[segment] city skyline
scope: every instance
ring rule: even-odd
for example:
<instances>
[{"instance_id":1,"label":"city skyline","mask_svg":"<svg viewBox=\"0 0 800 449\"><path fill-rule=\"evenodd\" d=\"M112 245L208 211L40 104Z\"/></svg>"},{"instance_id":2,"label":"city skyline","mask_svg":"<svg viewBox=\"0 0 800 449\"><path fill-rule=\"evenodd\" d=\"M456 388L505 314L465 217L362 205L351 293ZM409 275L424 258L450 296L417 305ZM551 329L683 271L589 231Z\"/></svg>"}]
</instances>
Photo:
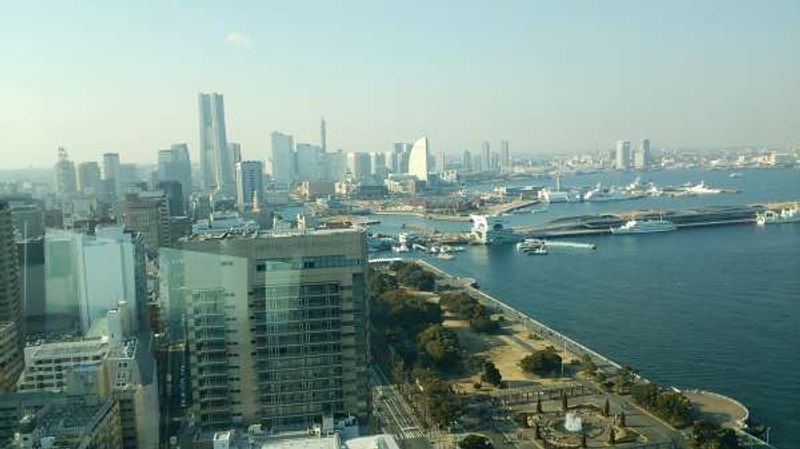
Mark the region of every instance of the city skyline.
<instances>
[{"instance_id":1,"label":"city skyline","mask_svg":"<svg viewBox=\"0 0 800 449\"><path fill-rule=\"evenodd\" d=\"M425 134L436 142L435 151L457 156L465 149L478 150L481 140L510 141L512 153L547 153L612 148L617 139L653 138L656 147L707 148L743 145L790 146L800 141L800 130L792 113L800 103L798 67L800 7L794 2L774 2L769 9L740 2L726 3L724 8L681 1L655 7L634 2L585 3L578 13L560 5L536 2L494 6L469 3L455 13L443 5L406 6L366 5L340 10L327 5L286 5L236 9L210 5L201 11L177 5L160 5L158 17L144 7L118 5L88 14L84 7L53 6L36 12L25 4L8 7L1 46L11 69L0 75L0 91L10 106L0 113L0 127L6 130L3 154L26 154L8 163L8 167L50 166L58 146L64 146L76 162L96 160L105 152L119 152L123 160L136 163L153 162L157 151L177 142L188 142L193 162L199 160L196 101L198 92L219 92L226 96L227 140L241 143L244 159L267 160L272 130L293 135L297 142L319 142L321 116L326 117L327 148L351 151L388 151L394 143ZM260 26L260 17L273 17L274 27ZM296 33L297 23L313 24Z\"/></svg>"}]
</instances>

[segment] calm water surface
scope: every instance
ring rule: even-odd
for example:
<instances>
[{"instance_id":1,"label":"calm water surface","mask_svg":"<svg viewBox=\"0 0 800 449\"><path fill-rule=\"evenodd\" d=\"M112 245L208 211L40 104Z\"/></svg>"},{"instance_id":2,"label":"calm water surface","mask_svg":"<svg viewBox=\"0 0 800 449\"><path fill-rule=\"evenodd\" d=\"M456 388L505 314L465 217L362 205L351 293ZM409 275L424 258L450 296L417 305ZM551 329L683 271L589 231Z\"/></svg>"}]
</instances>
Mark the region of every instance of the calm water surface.
<instances>
[{"instance_id":1,"label":"calm water surface","mask_svg":"<svg viewBox=\"0 0 800 449\"><path fill-rule=\"evenodd\" d=\"M783 448L800 447L800 240L800 223L760 227L744 225L690 230L655 235L594 237L582 239L598 243L598 250L590 254L552 254L546 257L522 256L511 246L473 247L449 261L430 259L433 263L457 275L478 278L484 290L621 363L629 364L640 370L645 377L663 384L708 389L735 397L745 403L756 417L764 420L772 427L771 440ZM742 193L680 198L658 198L598 204L585 203L552 205L547 213L509 216L511 225L532 224L559 216L649 208L677 208L707 205L746 204L779 200L800 200L800 171L745 171L743 178L728 178L728 172L674 171L653 173L646 176L660 185L674 185L705 180L708 185L741 189ZM442 230L468 229L469 224L382 216L377 229L396 233L401 223L427 224ZM633 175L612 173L565 178L566 185L592 185L599 181L621 185L632 181Z\"/></svg>"}]
</instances>

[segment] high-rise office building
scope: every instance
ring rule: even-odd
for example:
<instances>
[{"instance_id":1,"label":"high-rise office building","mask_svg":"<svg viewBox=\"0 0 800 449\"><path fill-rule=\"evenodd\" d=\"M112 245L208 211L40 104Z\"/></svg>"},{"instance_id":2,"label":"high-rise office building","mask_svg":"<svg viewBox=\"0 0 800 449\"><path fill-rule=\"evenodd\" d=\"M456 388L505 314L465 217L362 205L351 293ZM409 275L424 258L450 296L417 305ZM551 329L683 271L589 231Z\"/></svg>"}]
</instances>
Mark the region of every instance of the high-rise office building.
<instances>
[{"instance_id":1,"label":"high-rise office building","mask_svg":"<svg viewBox=\"0 0 800 449\"><path fill-rule=\"evenodd\" d=\"M169 208L167 198L163 190L128 193L125 198L123 213L123 219L126 229L142 234L145 245L150 253L157 253L159 248L172 245L170 230Z\"/></svg>"},{"instance_id":2,"label":"high-rise office building","mask_svg":"<svg viewBox=\"0 0 800 449\"><path fill-rule=\"evenodd\" d=\"M242 161L241 148L241 143L232 142L228 144L228 149L232 159L233 164L235 164Z\"/></svg>"},{"instance_id":3,"label":"high-rise office building","mask_svg":"<svg viewBox=\"0 0 800 449\"><path fill-rule=\"evenodd\" d=\"M271 133L271 151L269 160L270 168L270 172L274 181L279 185L288 186L292 184L296 179L296 171L294 147L294 140L292 136L276 132Z\"/></svg>"},{"instance_id":4,"label":"high-rise office building","mask_svg":"<svg viewBox=\"0 0 800 449\"><path fill-rule=\"evenodd\" d=\"M209 191L233 195L234 189L234 169L232 155L227 142L223 95L216 93L200 93L198 96L200 144L200 160L203 188Z\"/></svg>"},{"instance_id":5,"label":"high-rise office building","mask_svg":"<svg viewBox=\"0 0 800 449\"><path fill-rule=\"evenodd\" d=\"M631 148L630 141L626 140L619 140L616 145L615 164L615 170L628 170L631 166Z\"/></svg>"},{"instance_id":6,"label":"high-rise office building","mask_svg":"<svg viewBox=\"0 0 800 449\"><path fill-rule=\"evenodd\" d=\"M441 172L445 170L446 158L444 150L440 151L440 155L438 160L437 163L437 168L439 172Z\"/></svg>"},{"instance_id":7,"label":"high-rise office building","mask_svg":"<svg viewBox=\"0 0 800 449\"><path fill-rule=\"evenodd\" d=\"M55 321L68 314L78 320L80 333L86 333L98 318L102 318L121 301L126 301L132 314L131 324L134 329L147 328L146 273L143 244L137 237L123 231L121 226L97 227L94 235L66 231L48 230L45 243L46 297L44 311L44 331L57 330L59 326Z\"/></svg>"},{"instance_id":8,"label":"high-rise office building","mask_svg":"<svg viewBox=\"0 0 800 449\"><path fill-rule=\"evenodd\" d=\"M348 170L353 176L357 180L363 181L369 178L371 174L371 163L370 154L365 152L351 152L347 154L347 166Z\"/></svg>"},{"instance_id":9,"label":"high-rise office building","mask_svg":"<svg viewBox=\"0 0 800 449\"><path fill-rule=\"evenodd\" d=\"M373 176L384 177L386 176L388 171L386 163L385 153L381 152L369 152L370 160L370 172Z\"/></svg>"},{"instance_id":10,"label":"high-rise office building","mask_svg":"<svg viewBox=\"0 0 800 449\"><path fill-rule=\"evenodd\" d=\"M500 169L504 172L509 172L511 169L511 165L509 145L508 141L505 140L501 142L500 163Z\"/></svg>"},{"instance_id":11,"label":"high-rise office building","mask_svg":"<svg viewBox=\"0 0 800 449\"><path fill-rule=\"evenodd\" d=\"M186 211L183 190L181 183L175 180L166 180L162 181L158 181L155 189L163 191L167 199L168 211L170 217L181 217L186 215Z\"/></svg>"},{"instance_id":12,"label":"high-rise office building","mask_svg":"<svg viewBox=\"0 0 800 449\"><path fill-rule=\"evenodd\" d=\"M367 257L364 231L352 229L284 232L262 232L255 234L229 235L223 238L193 238L179 242L180 248L162 251L160 264L163 296L170 317L176 308L178 317L185 313L186 328L179 321L170 323L168 336L185 335L191 370L191 410L201 429L226 429L234 422L249 424L259 423L272 430L306 428L324 415L353 416L366 423L369 405L368 308L365 274Z\"/></svg>"},{"instance_id":13,"label":"high-rise office building","mask_svg":"<svg viewBox=\"0 0 800 449\"><path fill-rule=\"evenodd\" d=\"M23 307L21 295L22 286L20 280L20 274L10 206L6 201L0 200L0 392L7 391L13 386L22 369L21 349L22 345L22 311Z\"/></svg>"},{"instance_id":14,"label":"high-rise office building","mask_svg":"<svg viewBox=\"0 0 800 449\"><path fill-rule=\"evenodd\" d=\"M103 179L105 183L104 189L109 196L109 198L115 198L119 199L124 197L124 191L121 184L120 161L119 153L112 153L110 152L103 155Z\"/></svg>"},{"instance_id":15,"label":"high-rise office building","mask_svg":"<svg viewBox=\"0 0 800 449\"><path fill-rule=\"evenodd\" d=\"M492 171L492 156L490 144L488 141L484 141L482 145L482 168L481 166L482 171Z\"/></svg>"},{"instance_id":16,"label":"high-rise office building","mask_svg":"<svg viewBox=\"0 0 800 449\"><path fill-rule=\"evenodd\" d=\"M324 168L325 158L324 152L320 146L304 143L298 143L296 146L296 162L297 180L302 181L317 181L325 178L325 166Z\"/></svg>"},{"instance_id":17,"label":"high-rise office building","mask_svg":"<svg viewBox=\"0 0 800 449\"><path fill-rule=\"evenodd\" d=\"M99 164L96 162L85 162L78 165L78 180L80 192L85 195L96 195L101 193L102 185L102 178Z\"/></svg>"},{"instance_id":18,"label":"high-rise office building","mask_svg":"<svg viewBox=\"0 0 800 449\"><path fill-rule=\"evenodd\" d=\"M158 168L157 177L159 181L176 181L180 183L185 204L191 195L192 191L192 170L188 147L187 143L178 143L172 145L170 149L166 150L160 150L158 154Z\"/></svg>"},{"instance_id":19,"label":"high-rise office building","mask_svg":"<svg viewBox=\"0 0 800 449\"><path fill-rule=\"evenodd\" d=\"M240 210L251 210L260 206L255 201L263 201L264 196L263 185L263 165L261 161L240 161L236 165L237 205Z\"/></svg>"},{"instance_id":20,"label":"high-rise office building","mask_svg":"<svg viewBox=\"0 0 800 449\"><path fill-rule=\"evenodd\" d=\"M636 170L648 170L651 165L651 158L650 139L643 139L640 145L634 155L634 166Z\"/></svg>"},{"instance_id":21,"label":"high-rise office building","mask_svg":"<svg viewBox=\"0 0 800 449\"><path fill-rule=\"evenodd\" d=\"M412 146L409 157L409 164L408 174L415 176L421 181L427 181L429 170L428 166L429 152L428 137L421 137Z\"/></svg>"},{"instance_id":22,"label":"high-rise office building","mask_svg":"<svg viewBox=\"0 0 800 449\"><path fill-rule=\"evenodd\" d=\"M468 150L464 150L462 154L462 169L467 172L472 171L473 167L473 162L470 151Z\"/></svg>"},{"instance_id":23,"label":"high-rise office building","mask_svg":"<svg viewBox=\"0 0 800 449\"><path fill-rule=\"evenodd\" d=\"M69 195L77 192L77 185L75 165L74 162L70 161L66 151L62 146L58 150L58 160L55 166L55 187L56 193L63 195Z\"/></svg>"},{"instance_id":24,"label":"high-rise office building","mask_svg":"<svg viewBox=\"0 0 800 449\"><path fill-rule=\"evenodd\" d=\"M393 159L394 173L408 173L408 168L410 151L412 146L413 145L409 143L399 142L394 144L394 155Z\"/></svg>"}]
</instances>

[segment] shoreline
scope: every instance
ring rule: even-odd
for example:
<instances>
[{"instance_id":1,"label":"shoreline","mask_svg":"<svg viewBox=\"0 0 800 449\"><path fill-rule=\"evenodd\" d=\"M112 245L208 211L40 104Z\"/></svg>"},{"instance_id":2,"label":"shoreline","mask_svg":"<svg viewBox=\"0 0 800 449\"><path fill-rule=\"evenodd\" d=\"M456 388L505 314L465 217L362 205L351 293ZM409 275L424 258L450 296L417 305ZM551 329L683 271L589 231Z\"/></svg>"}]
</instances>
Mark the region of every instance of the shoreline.
<instances>
[{"instance_id":1,"label":"shoreline","mask_svg":"<svg viewBox=\"0 0 800 449\"><path fill-rule=\"evenodd\" d=\"M495 312L501 314L509 319L518 321L526 325L532 325L536 331L547 337L562 342L564 349L578 356L585 354L590 356L598 368L606 372L619 369L623 366L610 358L592 349L530 316L497 298L470 285L474 280L453 275L423 259L412 259L413 262L436 275L457 283L469 294L479 300L492 306ZM719 399L741 409L744 416L740 418L732 418L733 428L736 433L747 441L770 448L774 447L759 438L748 433L746 427L746 420L750 417L751 413L747 406L735 398L711 391L699 388L688 388L681 390L674 386L670 386L669 388L688 393L705 394ZM653 382L639 374L635 374L635 379L649 383Z\"/></svg>"}]
</instances>

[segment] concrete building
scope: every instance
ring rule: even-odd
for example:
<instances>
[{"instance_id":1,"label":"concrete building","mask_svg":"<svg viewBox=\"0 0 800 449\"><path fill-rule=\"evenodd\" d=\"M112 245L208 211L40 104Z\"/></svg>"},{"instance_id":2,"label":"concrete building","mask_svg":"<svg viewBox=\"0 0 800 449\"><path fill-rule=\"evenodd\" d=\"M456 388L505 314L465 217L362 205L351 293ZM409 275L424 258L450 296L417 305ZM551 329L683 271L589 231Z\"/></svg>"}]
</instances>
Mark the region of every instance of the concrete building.
<instances>
[{"instance_id":1,"label":"concrete building","mask_svg":"<svg viewBox=\"0 0 800 449\"><path fill-rule=\"evenodd\" d=\"M184 203L188 202L188 200L192 192L192 170L188 147L187 143L178 143L172 145L170 149L159 151L158 156L157 180L161 182L172 181L176 181L180 183Z\"/></svg>"},{"instance_id":2,"label":"concrete building","mask_svg":"<svg viewBox=\"0 0 800 449\"><path fill-rule=\"evenodd\" d=\"M509 141L503 140L505 141L501 141L500 162L500 167L501 171L506 172L506 173L511 171L511 163L509 145Z\"/></svg>"},{"instance_id":3,"label":"concrete building","mask_svg":"<svg viewBox=\"0 0 800 449\"><path fill-rule=\"evenodd\" d=\"M317 181L325 179L325 157L324 150L320 147L315 145L304 143L299 143L296 147L296 169L298 181Z\"/></svg>"},{"instance_id":4,"label":"concrete building","mask_svg":"<svg viewBox=\"0 0 800 449\"><path fill-rule=\"evenodd\" d=\"M468 172L472 171L473 167L473 162L470 151L468 150L464 150L462 154L462 170Z\"/></svg>"},{"instance_id":5,"label":"concrete building","mask_svg":"<svg viewBox=\"0 0 800 449\"><path fill-rule=\"evenodd\" d=\"M126 194L123 212L123 219L126 229L142 234L146 246L149 251L155 253L159 248L171 245L172 241L170 233L169 207L164 191L159 190Z\"/></svg>"},{"instance_id":6,"label":"concrete building","mask_svg":"<svg viewBox=\"0 0 800 449\"><path fill-rule=\"evenodd\" d=\"M34 414L28 414L20 421L14 441L10 447L16 449L42 449L46 448L63 449L123 449L123 438L121 430L121 419L119 407L116 401L95 396L75 396L72 401L49 403L41 408Z\"/></svg>"},{"instance_id":7,"label":"concrete building","mask_svg":"<svg viewBox=\"0 0 800 449\"><path fill-rule=\"evenodd\" d=\"M200 158L201 174L204 189L211 192L233 195L234 191L234 168L232 156L228 146L223 96L217 93L198 93Z\"/></svg>"},{"instance_id":8,"label":"concrete building","mask_svg":"<svg viewBox=\"0 0 800 449\"><path fill-rule=\"evenodd\" d=\"M98 195L102 190L102 178L99 164L96 162L86 162L78 165L78 180L80 192L85 195Z\"/></svg>"},{"instance_id":9,"label":"concrete building","mask_svg":"<svg viewBox=\"0 0 800 449\"><path fill-rule=\"evenodd\" d=\"M649 170L651 163L651 156L650 139L643 139L639 147L635 153L634 158L634 168L637 170Z\"/></svg>"},{"instance_id":10,"label":"concrete building","mask_svg":"<svg viewBox=\"0 0 800 449\"><path fill-rule=\"evenodd\" d=\"M77 192L77 183L75 166L74 162L70 161L66 151L62 146L58 150L58 160L55 166L55 190L57 194L64 195L70 195Z\"/></svg>"},{"instance_id":11,"label":"concrete building","mask_svg":"<svg viewBox=\"0 0 800 449\"><path fill-rule=\"evenodd\" d=\"M429 154L429 147L427 137L422 137L416 141L410 151L408 167L408 174L415 176L421 181L427 181L429 170L428 164Z\"/></svg>"},{"instance_id":12,"label":"concrete building","mask_svg":"<svg viewBox=\"0 0 800 449\"><path fill-rule=\"evenodd\" d=\"M0 393L7 391L12 387L22 368L21 357L22 339L23 307L21 295L22 285L20 281L20 271L18 263L17 248L15 241L10 207L7 202L0 200Z\"/></svg>"},{"instance_id":13,"label":"concrete building","mask_svg":"<svg viewBox=\"0 0 800 449\"><path fill-rule=\"evenodd\" d=\"M121 185L122 180L120 170L120 158L118 153L107 152L103 156L103 178L104 184L103 189L105 194L108 199L114 201L123 198L125 193Z\"/></svg>"},{"instance_id":14,"label":"concrete building","mask_svg":"<svg viewBox=\"0 0 800 449\"><path fill-rule=\"evenodd\" d=\"M261 424L272 430L305 429L324 415L353 416L367 423L369 387L368 354L368 307L365 277L367 262L366 237L363 231L352 229L334 230L265 232L215 237L195 236L180 242L181 249L161 252L161 289L170 320L168 337L185 337L191 368L192 411L202 429L228 429L232 423Z\"/></svg>"},{"instance_id":15,"label":"concrete building","mask_svg":"<svg viewBox=\"0 0 800 449\"><path fill-rule=\"evenodd\" d=\"M284 186L290 186L296 179L296 162L294 148L294 141L293 137L276 131L271 134L271 153L268 161L270 168L270 173L275 183Z\"/></svg>"},{"instance_id":16,"label":"concrete building","mask_svg":"<svg viewBox=\"0 0 800 449\"><path fill-rule=\"evenodd\" d=\"M631 150L631 146L630 141L626 140L619 140L616 145L615 160L614 168L617 170L628 170L632 165Z\"/></svg>"},{"instance_id":17,"label":"concrete building","mask_svg":"<svg viewBox=\"0 0 800 449\"><path fill-rule=\"evenodd\" d=\"M228 150L230 154L231 159L235 168L235 164L242 161L241 148L241 143L231 142L228 145Z\"/></svg>"},{"instance_id":18,"label":"concrete building","mask_svg":"<svg viewBox=\"0 0 800 449\"><path fill-rule=\"evenodd\" d=\"M146 335L140 338L130 337L125 321L120 315L120 309L109 311L106 324L98 332L99 337L83 340L36 344L25 348L25 358L28 364L18 383L19 393L56 392L69 396L99 397L100 402L112 401L118 405L122 443L119 449L151 449L159 446L159 402L155 360L152 356L152 338Z\"/></svg>"},{"instance_id":19,"label":"concrete building","mask_svg":"<svg viewBox=\"0 0 800 449\"><path fill-rule=\"evenodd\" d=\"M386 163L385 153L381 152L369 152L370 162L370 171L371 175L376 177L383 178L388 175L388 171Z\"/></svg>"},{"instance_id":20,"label":"concrete building","mask_svg":"<svg viewBox=\"0 0 800 449\"><path fill-rule=\"evenodd\" d=\"M23 369L23 362L18 323L7 321L0 321L0 395L13 390L20 375Z\"/></svg>"},{"instance_id":21,"label":"concrete building","mask_svg":"<svg viewBox=\"0 0 800 449\"><path fill-rule=\"evenodd\" d=\"M257 209L261 206L258 203L262 201L264 196L263 181L263 165L261 161L241 161L236 164L237 207L241 210L248 210Z\"/></svg>"},{"instance_id":22,"label":"concrete building","mask_svg":"<svg viewBox=\"0 0 800 449\"><path fill-rule=\"evenodd\" d=\"M492 171L491 160L492 162L492 156L490 144L487 140L482 143L482 155L481 159L483 164L480 171Z\"/></svg>"},{"instance_id":23,"label":"concrete building","mask_svg":"<svg viewBox=\"0 0 800 449\"><path fill-rule=\"evenodd\" d=\"M121 226L97 228L95 235L64 231L48 230L45 240L45 320L58 318L66 315L78 320L80 331L85 334L97 319L104 317L108 311L116 307L118 301L126 301L131 309L134 329L145 325L147 318L144 249L142 241L129 233L124 232Z\"/></svg>"},{"instance_id":24,"label":"concrete building","mask_svg":"<svg viewBox=\"0 0 800 449\"><path fill-rule=\"evenodd\" d=\"M412 145L411 143L399 142L394 144L393 151L393 160L392 164L393 168L392 173L403 174L408 173L409 158Z\"/></svg>"},{"instance_id":25,"label":"concrete building","mask_svg":"<svg viewBox=\"0 0 800 449\"><path fill-rule=\"evenodd\" d=\"M362 181L366 180L370 177L372 172L370 154L365 152L351 152L347 154L347 166L348 170L357 181Z\"/></svg>"}]
</instances>

